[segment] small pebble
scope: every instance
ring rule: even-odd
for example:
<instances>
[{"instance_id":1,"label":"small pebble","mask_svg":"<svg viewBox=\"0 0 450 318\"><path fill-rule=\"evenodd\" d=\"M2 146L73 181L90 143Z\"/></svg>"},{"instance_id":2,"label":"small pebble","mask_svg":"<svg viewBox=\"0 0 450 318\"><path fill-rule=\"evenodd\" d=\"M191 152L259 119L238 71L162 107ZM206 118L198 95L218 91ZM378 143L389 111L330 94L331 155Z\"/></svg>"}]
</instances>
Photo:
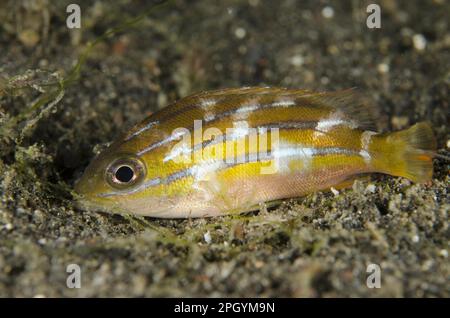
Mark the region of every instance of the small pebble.
<instances>
[{"instance_id":1,"label":"small pebble","mask_svg":"<svg viewBox=\"0 0 450 318\"><path fill-rule=\"evenodd\" d=\"M413 41L414 48L419 51L423 51L426 48L427 42L426 38L421 34L415 34L412 39Z\"/></svg>"},{"instance_id":2,"label":"small pebble","mask_svg":"<svg viewBox=\"0 0 450 318\"><path fill-rule=\"evenodd\" d=\"M441 256L445 258L449 257L448 256L448 251L445 249L443 249L439 251L440 256Z\"/></svg>"},{"instance_id":3,"label":"small pebble","mask_svg":"<svg viewBox=\"0 0 450 318\"><path fill-rule=\"evenodd\" d=\"M210 244L212 241L211 236L209 231L207 231L204 235L204 239L207 244Z\"/></svg>"},{"instance_id":4,"label":"small pebble","mask_svg":"<svg viewBox=\"0 0 450 318\"><path fill-rule=\"evenodd\" d=\"M243 28L240 27L235 30L235 36L239 39L243 39L246 35L246 30Z\"/></svg>"},{"instance_id":5,"label":"small pebble","mask_svg":"<svg viewBox=\"0 0 450 318\"><path fill-rule=\"evenodd\" d=\"M334 15L334 9L332 7L328 6L327 6L322 9L322 16L329 19L330 17L331 19Z\"/></svg>"},{"instance_id":6,"label":"small pebble","mask_svg":"<svg viewBox=\"0 0 450 318\"><path fill-rule=\"evenodd\" d=\"M333 196L338 196L339 195L339 191L336 189L332 187L330 188L331 192L335 195Z\"/></svg>"},{"instance_id":7,"label":"small pebble","mask_svg":"<svg viewBox=\"0 0 450 318\"><path fill-rule=\"evenodd\" d=\"M389 65L385 63L382 63L378 64L378 65L377 69L379 73L384 74L388 73L390 68L389 69Z\"/></svg>"},{"instance_id":8,"label":"small pebble","mask_svg":"<svg viewBox=\"0 0 450 318\"><path fill-rule=\"evenodd\" d=\"M414 243L418 243L420 241L420 237L418 235L414 235L412 238L412 240Z\"/></svg>"},{"instance_id":9,"label":"small pebble","mask_svg":"<svg viewBox=\"0 0 450 318\"><path fill-rule=\"evenodd\" d=\"M366 188L367 191L371 193L375 193L376 189L376 186L373 184L369 184Z\"/></svg>"},{"instance_id":10,"label":"small pebble","mask_svg":"<svg viewBox=\"0 0 450 318\"><path fill-rule=\"evenodd\" d=\"M304 64L304 58L300 55L296 55L292 57L290 61L292 65L298 67Z\"/></svg>"}]
</instances>

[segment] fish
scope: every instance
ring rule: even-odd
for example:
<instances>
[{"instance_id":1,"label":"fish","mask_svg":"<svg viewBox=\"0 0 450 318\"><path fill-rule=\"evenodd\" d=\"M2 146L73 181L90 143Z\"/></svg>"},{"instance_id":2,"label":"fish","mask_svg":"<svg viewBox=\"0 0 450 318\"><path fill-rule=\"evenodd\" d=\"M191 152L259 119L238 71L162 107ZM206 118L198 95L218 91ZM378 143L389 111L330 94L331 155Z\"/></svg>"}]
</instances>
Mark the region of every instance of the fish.
<instances>
[{"instance_id":1,"label":"fish","mask_svg":"<svg viewBox=\"0 0 450 318\"><path fill-rule=\"evenodd\" d=\"M417 183L429 182L432 178L434 157L436 153L436 142L430 123L420 122L404 130L393 132L378 132L376 109L361 99L353 89L325 92L274 87L245 87L205 91L185 97L152 114L129 130L121 133L112 144L94 158L75 185L78 202L85 208L160 218L188 218L211 217L257 210L262 203L268 204L290 198L301 197L313 192L348 187L357 179L372 173L379 173L406 178Z\"/></svg>"}]
</instances>

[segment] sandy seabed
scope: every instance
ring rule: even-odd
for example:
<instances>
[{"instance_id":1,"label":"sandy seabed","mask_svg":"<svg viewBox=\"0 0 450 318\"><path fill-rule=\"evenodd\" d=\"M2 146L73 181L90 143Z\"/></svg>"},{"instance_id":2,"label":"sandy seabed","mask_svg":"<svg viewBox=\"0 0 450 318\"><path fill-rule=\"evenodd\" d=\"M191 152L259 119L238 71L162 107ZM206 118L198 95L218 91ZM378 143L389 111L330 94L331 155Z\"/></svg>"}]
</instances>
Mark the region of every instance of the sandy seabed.
<instances>
[{"instance_id":1,"label":"sandy seabed","mask_svg":"<svg viewBox=\"0 0 450 318\"><path fill-rule=\"evenodd\" d=\"M449 137L450 3L446 1L381 1L381 29L367 29L366 1L222 1L173 1L152 11L140 23L104 40L94 47L83 64L78 78L58 90L58 80L67 76L82 53L86 43L100 37L106 30L142 13L147 7L130 5L131 1L78 1L82 10L82 28L69 30L66 26L66 1L9 1L0 6L0 296L175 296L236 296L309 297L342 296L449 297L448 224L448 162L436 159L433 181L428 185L412 184L406 179L377 175L337 194L323 192L285 201L278 207L240 216L190 220L159 220L121 216L82 210L75 206L70 189L101 145L157 109L192 92L216 88L264 85L305 88L323 91L355 87L380 109L379 131L399 130L421 120L431 121L441 151L447 149ZM81 288L67 288L68 264L78 264L81 270ZM368 264L378 264L381 270L381 288L367 288ZM31 107L46 94L49 98L41 105Z\"/></svg>"}]
</instances>

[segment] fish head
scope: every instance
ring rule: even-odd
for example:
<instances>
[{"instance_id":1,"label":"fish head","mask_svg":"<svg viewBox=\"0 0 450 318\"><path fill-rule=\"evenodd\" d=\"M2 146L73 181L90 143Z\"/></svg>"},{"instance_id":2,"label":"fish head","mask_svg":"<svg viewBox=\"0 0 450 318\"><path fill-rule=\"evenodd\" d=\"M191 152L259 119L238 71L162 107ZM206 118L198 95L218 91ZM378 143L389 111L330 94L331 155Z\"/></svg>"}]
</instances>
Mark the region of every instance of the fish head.
<instances>
[{"instance_id":1,"label":"fish head","mask_svg":"<svg viewBox=\"0 0 450 318\"><path fill-rule=\"evenodd\" d=\"M173 200L168 199L160 189L154 189L155 187L147 186L159 179L149 175L148 171L159 171L163 161L150 158L141 158L134 152L135 146L132 142L126 142L120 141L114 143L109 147L103 151L88 165L80 179L76 182L75 187L78 203L81 207L86 208L116 213L130 213L143 215L156 216L174 207Z\"/></svg>"}]
</instances>

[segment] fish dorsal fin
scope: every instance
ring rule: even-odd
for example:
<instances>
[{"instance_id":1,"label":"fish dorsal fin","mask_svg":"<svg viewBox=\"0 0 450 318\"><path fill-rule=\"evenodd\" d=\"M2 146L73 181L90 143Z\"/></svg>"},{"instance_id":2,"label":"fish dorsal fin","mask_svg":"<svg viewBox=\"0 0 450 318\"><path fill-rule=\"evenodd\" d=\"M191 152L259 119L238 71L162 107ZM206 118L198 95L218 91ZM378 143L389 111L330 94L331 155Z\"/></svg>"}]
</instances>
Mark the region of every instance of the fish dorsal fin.
<instances>
[{"instance_id":1,"label":"fish dorsal fin","mask_svg":"<svg viewBox=\"0 0 450 318\"><path fill-rule=\"evenodd\" d=\"M305 102L311 102L319 107L323 107L335 109L337 117L350 121L356 127L366 130L377 130L376 120L378 113L374 107L354 88L331 92L318 92L302 89L292 89L276 87L246 87L242 88L221 89L213 91L203 92L193 95L193 97L202 97L206 95L212 98L239 96L242 98L254 96L270 95L275 96L281 96L301 100L305 100Z\"/></svg>"},{"instance_id":2,"label":"fish dorsal fin","mask_svg":"<svg viewBox=\"0 0 450 318\"><path fill-rule=\"evenodd\" d=\"M225 100L229 104L240 104L247 99L254 98L266 98L276 100L277 98L297 100L299 106L306 104L313 107L320 107L332 110L333 119L349 121L353 127L365 130L376 130L376 125L375 118L377 118L375 110L370 104L364 101L361 95L357 94L355 89L350 89L332 92L318 92L302 89L292 89L276 87L246 87L242 88L235 88L221 89L196 93L183 98L158 111L134 127L123 135L123 140L128 141L143 132L158 126L159 122L176 116L188 108L197 107L201 107L201 101L209 108L209 104L213 105L217 105Z\"/></svg>"},{"instance_id":3,"label":"fish dorsal fin","mask_svg":"<svg viewBox=\"0 0 450 318\"><path fill-rule=\"evenodd\" d=\"M318 93L308 96L309 99L321 106L336 109L337 113L345 119L350 121L356 127L365 130L377 131L377 126L376 119L378 115L377 109L358 93L357 93L355 89L347 89L339 91Z\"/></svg>"}]
</instances>

